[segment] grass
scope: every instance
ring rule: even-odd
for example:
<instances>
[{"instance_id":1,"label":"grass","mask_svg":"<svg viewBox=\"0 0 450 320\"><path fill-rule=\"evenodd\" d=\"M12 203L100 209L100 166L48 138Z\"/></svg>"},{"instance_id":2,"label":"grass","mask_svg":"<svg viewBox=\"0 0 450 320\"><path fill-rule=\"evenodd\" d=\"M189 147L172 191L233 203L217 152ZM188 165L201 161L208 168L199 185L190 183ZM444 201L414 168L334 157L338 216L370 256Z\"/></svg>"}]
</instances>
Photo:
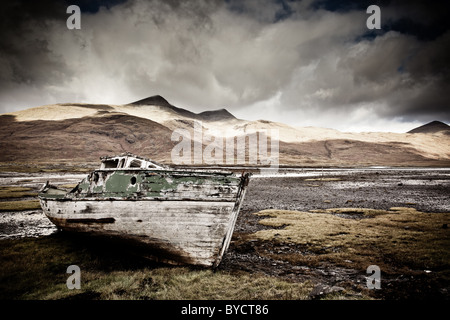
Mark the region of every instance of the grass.
<instances>
[{"instance_id":1,"label":"grass","mask_svg":"<svg viewBox=\"0 0 450 320\"><path fill-rule=\"evenodd\" d=\"M34 189L26 187L5 186L0 186L0 199L11 198L32 197L37 196L37 192L29 192L33 190Z\"/></svg>"},{"instance_id":2,"label":"grass","mask_svg":"<svg viewBox=\"0 0 450 320\"><path fill-rule=\"evenodd\" d=\"M40 163L18 162L0 162L0 172L17 172L26 173L49 172L81 172L79 173L90 172L93 168L97 167L97 164L91 163L86 164L84 163L66 163L62 162L50 163Z\"/></svg>"},{"instance_id":3,"label":"grass","mask_svg":"<svg viewBox=\"0 0 450 320\"><path fill-rule=\"evenodd\" d=\"M29 199L25 200L21 200L7 201L0 201L0 212L9 211L15 211L34 210L41 209L40 205L39 200L35 199ZM29 197L36 197L38 193L34 192L30 192L34 189L28 187L6 186L0 186L0 200L5 199L19 199Z\"/></svg>"},{"instance_id":4,"label":"grass","mask_svg":"<svg viewBox=\"0 0 450 320\"><path fill-rule=\"evenodd\" d=\"M82 237L72 237L59 233L51 236L36 239L4 240L0 241L0 299L124 299L137 300L158 299L162 300L183 299L195 300L214 299L232 300L237 299L256 299L260 300L283 299L306 299L314 286L310 282L292 283L272 277L242 272L233 274L228 272L186 267L171 267L152 264L148 261L133 255L125 248L113 246L106 242ZM74 264L81 268L81 290L69 290L66 285L67 278L71 275L66 273L67 267Z\"/></svg>"},{"instance_id":5,"label":"grass","mask_svg":"<svg viewBox=\"0 0 450 320\"><path fill-rule=\"evenodd\" d=\"M40 203L39 200L18 200L16 201L1 201L0 204L0 212L7 211L19 211L32 210L36 210L41 209Z\"/></svg>"},{"instance_id":6,"label":"grass","mask_svg":"<svg viewBox=\"0 0 450 320\"><path fill-rule=\"evenodd\" d=\"M169 300L224 300L243 299L248 300L295 299L306 299L312 287L310 283L289 283L275 278L248 274L234 275L223 272L214 272L210 270L194 270L184 267L173 268L165 267L153 269L144 269L133 273L123 272L113 275L111 282L104 286L98 286L95 290L102 293L101 299L146 299Z\"/></svg>"},{"instance_id":7,"label":"grass","mask_svg":"<svg viewBox=\"0 0 450 320\"><path fill-rule=\"evenodd\" d=\"M426 213L417 211L412 208L392 208L388 210L361 209L355 208L339 208L337 209L317 210L313 212L307 212L276 210L264 210L256 214L268 217L259 223L278 229L261 230L251 236L256 239L298 244L304 246L304 251L314 254L295 254L277 255L277 257L295 263L313 266L326 262L350 268L365 270L368 266L374 264L379 266L384 273L399 273L412 270L443 270L450 279L450 236L449 231L446 227L450 221L450 213ZM365 219L348 219L328 214L330 213L350 213L371 218Z\"/></svg>"},{"instance_id":8,"label":"grass","mask_svg":"<svg viewBox=\"0 0 450 320\"><path fill-rule=\"evenodd\" d=\"M40 203L37 199L37 192L32 192L34 189L26 187L8 186L0 186L0 212L10 211L14 212L19 211L32 210L36 210L41 209ZM1 201L5 199L17 199L12 201ZM32 197L35 199L21 199L23 198L27 198Z\"/></svg>"}]
</instances>

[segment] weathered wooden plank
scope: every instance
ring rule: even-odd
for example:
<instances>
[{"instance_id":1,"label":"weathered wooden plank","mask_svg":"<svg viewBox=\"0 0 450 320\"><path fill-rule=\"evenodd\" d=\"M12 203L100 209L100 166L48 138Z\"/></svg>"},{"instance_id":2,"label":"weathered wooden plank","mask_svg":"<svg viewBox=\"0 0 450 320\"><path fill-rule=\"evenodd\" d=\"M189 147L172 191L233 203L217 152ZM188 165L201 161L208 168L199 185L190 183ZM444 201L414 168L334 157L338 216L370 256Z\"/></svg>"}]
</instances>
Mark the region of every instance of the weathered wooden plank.
<instances>
[{"instance_id":1,"label":"weathered wooden plank","mask_svg":"<svg viewBox=\"0 0 450 320\"><path fill-rule=\"evenodd\" d=\"M106 234L125 234L136 237L139 241L156 246L160 243L167 242L175 250L184 252L189 259L205 259L209 261L216 258L222 246L224 236L229 226L231 216L234 206L233 202L199 202L173 201L169 202L149 201L135 201L132 210L129 210L129 201L108 201L104 202L94 201L55 201L47 200L47 210L54 213L48 214L50 218L58 222L59 226L68 230L92 233L98 232ZM75 223L69 221L88 219L93 219L107 221L114 219L114 223Z\"/></svg>"}]
</instances>

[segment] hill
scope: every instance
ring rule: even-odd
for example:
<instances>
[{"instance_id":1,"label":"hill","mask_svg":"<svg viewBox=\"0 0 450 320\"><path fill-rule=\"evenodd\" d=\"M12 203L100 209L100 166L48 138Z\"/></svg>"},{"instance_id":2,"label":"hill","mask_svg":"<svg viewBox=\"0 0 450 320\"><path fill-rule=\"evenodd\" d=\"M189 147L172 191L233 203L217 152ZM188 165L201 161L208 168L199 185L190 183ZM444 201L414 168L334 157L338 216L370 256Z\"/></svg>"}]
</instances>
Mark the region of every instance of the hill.
<instances>
[{"instance_id":1,"label":"hill","mask_svg":"<svg viewBox=\"0 0 450 320\"><path fill-rule=\"evenodd\" d=\"M442 131L448 131L450 135L450 126L442 122L438 121L433 121L431 122L426 124L418 127L407 132L410 133L434 133Z\"/></svg>"},{"instance_id":2,"label":"hill","mask_svg":"<svg viewBox=\"0 0 450 320\"><path fill-rule=\"evenodd\" d=\"M173 112L182 117L194 119L204 121L217 121L229 119L237 119L225 109L216 110L212 111L205 111L197 114L185 109L176 107L169 103L166 99L159 95L155 95L129 104L129 105L142 106L158 106L170 112Z\"/></svg>"},{"instance_id":3,"label":"hill","mask_svg":"<svg viewBox=\"0 0 450 320\"><path fill-rule=\"evenodd\" d=\"M144 156L151 157L156 160L167 160L167 155L175 144L170 138L172 131L153 121L123 114L108 114L100 116L88 116L55 121L48 120L16 121L13 116L7 115L0 116L0 147L3 151L0 156L0 161L13 161L50 162L57 161L80 162L97 162L99 157L110 154L117 154L125 152L130 152Z\"/></svg>"},{"instance_id":4,"label":"hill","mask_svg":"<svg viewBox=\"0 0 450 320\"><path fill-rule=\"evenodd\" d=\"M172 150L183 140L178 133L187 134L192 140L191 160L195 151L193 141L202 146L202 155L212 155L212 147L207 145L212 141L221 146L223 153L219 163L225 163L226 141L227 137L237 144L235 137L246 137L245 144L246 153L233 163L238 164L250 164L249 146L253 136L260 143L267 142L268 146L273 139L279 139L279 164L293 166L370 166L374 165L395 166L450 166L450 137L447 124L435 122L422 126L404 134L379 132L352 133L317 127L295 127L267 120L249 121L238 119L225 109L196 113L174 106L161 96L153 96L129 104L115 105L70 103L42 106L7 114L0 115L0 162L53 162L57 161L82 162L98 161L100 156L129 152L151 158L161 162L172 163ZM233 152L235 159L239 158L237 148ZM257 146L256 152L264 151Z\"/></svg>"}]
</instances>

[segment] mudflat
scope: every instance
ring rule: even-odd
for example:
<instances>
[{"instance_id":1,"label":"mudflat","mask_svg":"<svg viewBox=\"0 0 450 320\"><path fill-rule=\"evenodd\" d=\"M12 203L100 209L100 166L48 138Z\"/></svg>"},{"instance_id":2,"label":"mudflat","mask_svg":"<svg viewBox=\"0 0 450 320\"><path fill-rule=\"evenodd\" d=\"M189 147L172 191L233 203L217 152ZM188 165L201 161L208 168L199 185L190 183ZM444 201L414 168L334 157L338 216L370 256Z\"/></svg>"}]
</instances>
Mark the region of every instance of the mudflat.
<instances>
[{"instance_id":1,"label":"mudflat","mask_svg":"<svg viewBox=\"0 0 450 320\"><path fill-rule=\"evenodd\" d=\"M218 269L225 274L254 275L279 279L291 283L309 283L319 294L312 294L309 298L327 298L320 293L330 288L347 294L340 294L343 298L410 299L448 299L450 282L450 237L448 227L450 220L450 168L381 168L306 168L284 168L275 173L266 175L255 169L236 225L230 247ZM29 173L1 172L0 177L1 194L0 207L4 204L5 209L0 212L0 241L20 241L25 238L37 237L41 240L59 233L46 218L39 207L29 209L24 203L36 201L35 195L45 181L70 188L86 174L77 172L33 172ZM381 289L370 290L367 285L367 268L371 265L377 265L381 271ZM16 200L19 207L13 211L8 209Z\"/></svg>"},{"instance_id":2,"label":"mudflat","mask_svg":"<svg viewBox=\"0 0 450 320\"><path fill-rule=\"evenodd\" d=\"M237 222L231 247L220 268L227 270L239 269L249 272L260 272L296 281L310 280L326 286L349 287L358 292L364 291L371 296L383 299L449 299L450 233L447 226L450 221L450 169L408 168L355 168L351 169L310 169L281 172L273 176L257 176L251 180L246 198ZM367 290L367 267L373 264L380 266L382 278L382 288L378 290ZM323 228L329 228L328 232L323 235Z\"/></svg>"}]
</instances>

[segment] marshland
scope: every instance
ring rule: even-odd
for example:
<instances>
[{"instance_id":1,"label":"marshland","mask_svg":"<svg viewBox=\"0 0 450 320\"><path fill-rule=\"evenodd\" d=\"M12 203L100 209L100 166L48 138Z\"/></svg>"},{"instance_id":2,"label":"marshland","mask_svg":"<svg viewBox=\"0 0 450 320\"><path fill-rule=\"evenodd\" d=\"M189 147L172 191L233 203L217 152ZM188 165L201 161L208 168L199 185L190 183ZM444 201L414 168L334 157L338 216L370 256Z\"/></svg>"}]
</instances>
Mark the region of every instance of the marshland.
<instances>
[{"instance_id":1,"label":"marshland","mask_svg":"<svg viewBox=\"0 0 450 320\"><path fill-rule=\"evenodd\" d=\"M0 169L0 299L69 299L184 300L229 300L238 299L249 300L370 299L393 300L415 299L426 300L447 300L450 280L450 240L448 226L450 218L450 168L281 168L276 174L264 175L255 170L236 224L230 247L219 267L213 270L187 266L172 266L155 263L145 259L133 248L113 240L68 234L58 231L44 216L37 200L37 191L47 180L68 190L84 177L89 168L78 167L7 165ZM81 272L81 290L69 290L65 282L69 276L66 271L69 265L79 265ZM370 290L367 285L367 268L376 264L381 270L381 288Z\"/></svg>"}]
</instances>

